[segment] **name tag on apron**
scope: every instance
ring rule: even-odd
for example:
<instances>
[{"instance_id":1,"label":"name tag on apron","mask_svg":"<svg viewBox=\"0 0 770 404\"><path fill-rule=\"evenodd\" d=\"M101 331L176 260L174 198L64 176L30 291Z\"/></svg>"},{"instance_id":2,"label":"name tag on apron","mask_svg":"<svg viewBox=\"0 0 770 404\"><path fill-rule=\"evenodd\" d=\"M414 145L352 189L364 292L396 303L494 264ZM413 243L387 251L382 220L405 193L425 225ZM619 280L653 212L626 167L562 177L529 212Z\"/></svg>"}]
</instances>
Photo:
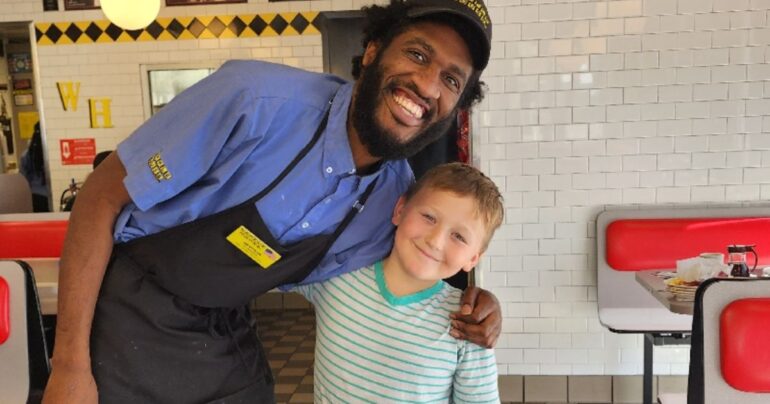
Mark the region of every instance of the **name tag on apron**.
<instances>
[{"instance_id":1,"label":"name tag on apron","mask_svg":"<svg viewBox=\"0 0 770 404\"><path fill-rule=\"evenodd\" d=\"M281 259L281 255L274 250L253 233L243 226L240 226L225 238L233 245L258 264L264 269L268 269L274 263Z\"/></svg>"}]
</instances>

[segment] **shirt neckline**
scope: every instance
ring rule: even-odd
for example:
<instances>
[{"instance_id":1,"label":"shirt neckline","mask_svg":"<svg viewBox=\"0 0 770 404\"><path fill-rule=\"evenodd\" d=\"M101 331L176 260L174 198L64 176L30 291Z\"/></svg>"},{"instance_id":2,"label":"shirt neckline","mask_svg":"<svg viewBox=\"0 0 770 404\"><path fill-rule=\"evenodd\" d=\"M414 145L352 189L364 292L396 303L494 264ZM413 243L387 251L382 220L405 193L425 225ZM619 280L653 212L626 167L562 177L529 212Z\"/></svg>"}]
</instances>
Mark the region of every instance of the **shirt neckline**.
<instances>
[{"instance_id":1,"label":"shirt neckline","mask_svg":"<svg viewBox=\"0 0 770 404\"><path fill-rule=\"evenodd\" d=\"M401 296L396 296L389 290L385 281L382 261L377 261L374 266L376 282L378 286L380 293L387 302L394 306L402 306L417 302L431 297L439 291L443 289L443 281L439 280L432 286L412 294Z\"/></svg>"}]
</instances>

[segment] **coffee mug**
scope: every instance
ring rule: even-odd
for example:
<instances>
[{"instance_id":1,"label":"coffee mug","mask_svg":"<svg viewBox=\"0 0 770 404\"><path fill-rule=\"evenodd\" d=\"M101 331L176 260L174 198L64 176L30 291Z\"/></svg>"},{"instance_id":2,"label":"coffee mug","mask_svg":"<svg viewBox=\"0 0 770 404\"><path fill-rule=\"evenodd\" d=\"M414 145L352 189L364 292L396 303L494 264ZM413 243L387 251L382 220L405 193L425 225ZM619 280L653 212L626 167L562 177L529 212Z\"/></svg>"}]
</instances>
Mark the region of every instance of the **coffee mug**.
<instances>
[{"instance_id":1,"label":"coffee mug","mask_svg":"<svg viewBox=\"0 0 770 404\"><path fill-rule=\"evenodd\" d=\"M722 264L724 263L724 255L723 253L713 252L704 252L699 255L700 258L717 261Z\"/></svg>"}]
</instances>

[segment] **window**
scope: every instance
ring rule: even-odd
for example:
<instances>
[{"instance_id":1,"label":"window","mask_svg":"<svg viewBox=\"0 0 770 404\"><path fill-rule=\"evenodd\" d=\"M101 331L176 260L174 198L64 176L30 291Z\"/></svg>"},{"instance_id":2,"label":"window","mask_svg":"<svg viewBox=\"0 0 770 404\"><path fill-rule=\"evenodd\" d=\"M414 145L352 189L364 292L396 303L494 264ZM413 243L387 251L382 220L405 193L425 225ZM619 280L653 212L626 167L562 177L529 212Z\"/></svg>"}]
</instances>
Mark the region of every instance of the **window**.
<instances>
[{"instance_id":1,"label":"window","mask_svg":"<svg viewBox=\"0 0 770 404\"><path fill-rule=\"evenodd\" d=\"M142 66L142 73L143 87L145 90L145 118L148 119L168 103L177 95L186 89L212 73L217 67L210 66L165 65L167 66Z\"/></svg>"}]
</instances>

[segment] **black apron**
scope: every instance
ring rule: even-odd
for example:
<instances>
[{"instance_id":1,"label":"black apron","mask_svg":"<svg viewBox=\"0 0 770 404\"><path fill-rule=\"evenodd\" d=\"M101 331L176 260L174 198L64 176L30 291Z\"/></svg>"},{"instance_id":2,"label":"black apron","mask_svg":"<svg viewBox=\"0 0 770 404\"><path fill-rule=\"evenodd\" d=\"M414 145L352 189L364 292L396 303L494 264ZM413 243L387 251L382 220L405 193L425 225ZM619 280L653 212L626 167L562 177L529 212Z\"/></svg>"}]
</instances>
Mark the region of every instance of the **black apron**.
<instances>
[{"instance_id":1,"label":"black apron","mask_svg":"<svg viewBox=\"0 0 770 404\"><path fill-rule=\"evenodd\" d=\"M254 205L272 190L316 144L327 124L328 110L312 139L273 182L251 199L224 211L147 236L116 245L101 288L92 328L91 343L92 367L102 403L273 403L274 399L272 375L247 305L252 298L280 285L300 281L312 272L336 239L363 207L377 180L370 184L333 233L314 236L284 247L275 240ZM279 253L282 258L265 270L225 239L242 225Z\"/></svg>"}]
</instances>

